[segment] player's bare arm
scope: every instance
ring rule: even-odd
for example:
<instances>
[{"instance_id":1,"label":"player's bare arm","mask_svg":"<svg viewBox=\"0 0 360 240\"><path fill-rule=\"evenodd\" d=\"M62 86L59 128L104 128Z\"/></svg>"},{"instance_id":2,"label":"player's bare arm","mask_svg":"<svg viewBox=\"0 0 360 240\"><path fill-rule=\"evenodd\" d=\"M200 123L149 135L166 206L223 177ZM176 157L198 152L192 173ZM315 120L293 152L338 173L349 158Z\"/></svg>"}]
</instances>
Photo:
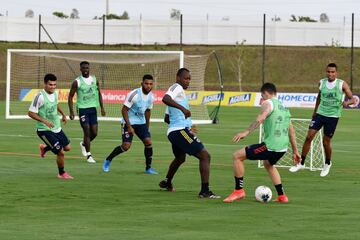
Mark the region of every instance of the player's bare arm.
<instances>
[{"instance_id":1,"label":"player's bare arm","mask_svg":"<svg viewBox=\"0 0 360 240\"><path fill-rule=\"evenodd\" d=\"M57 105L57 110L62 116L62 123L63 121L65 125L67 121L67 120L66 116L62 109L58 106Z\"/></svg>"},{"instance_id":2,"label":"player's bare arm","mask_svg":"<svg viewBox=\"0 0 360 240\"><path fill-rule=\"evenodd\" d=\"M69 116L71 120L74 120L75 114L74 115L73 104L73 99L76 92L78 88L78 85L76 80L72 83L68 99L69 113L70 113Z\"/></svg>"},{"instance_id":3,"label":"player's bare arm","mask_svg":"<svg viewBox=\"0 0 360 240\"><path fill-rule=\"evenodd\" d=\"M191 112L179 104L174 101L168 94L165 94L165 95L162 100L163 103L169 106L174 107L180 110L184 113L185 117L186 118L191 117Z\"/></svg>"},{"instance_id":4,"label":"player's bare arm","mask_svg":"<svg viewBox=\"0 0 360 240\"><path fill-rule=\"evenodd\" d=\"M99 102L101 110L101 114L102 116L106 116L106 113L103 105L103 101L101 92L99 82L97 82L98 92L99 98Z\"/></svg>"},{"instance_id":5,"label":"player's bare arm","mask_svg":"<svg viewBox=\"0 0 360 240\"><path fill-rule=\"evenodd\" d=\"M145 115L146 125L149 130L150 124L151 110L152 109L148 109L145 111Z\"/></svg>"},{"instance_id":6,"label":"player's bare arm","mask_svg":"<svg viewBox=\"0 0 360 240\"><path fill-rule=\"evenodd\" d=\"M122 115L126 125L128 129L128 132L132 134L134 134L134 130L131 125L129 119L128 113L129 109L127 106L123 105L122 110Z\"/></svg>"},{"instance_id":7,"label":"player's bare arm","mask_svg":"<svg viewBox=\"0 0 360 240\"><path fill-rule=\"evenodd\" d=\"M293 155L292 160L293 158L293 163L296 164L300 163L301 159L301 157L299 153L298 152L297 144L296 139L296 135L295 130L291 122L290 121L289 129L289 133L288 131L290 143L292 147Z\"/></svg>"},{"instance_id":8,"label":"player's bare arm","mask_svg":"<svg viewBox=\"0 0 360 240\"><path fill-rule=\"evenodd\" d=\"M314 117L316 115L318 107L319 107L321 98L321 91L319 91L318 94L315 105L312 117Z\"/></svg>"},{"instance_id":9,"label":"player's bare arm","mask_svg":"<svg viewBox=\"0 0 360 240\"><path fill-rule=\"evenodd\" d=\"M266 102L264 102L261 107L261 111L259 115L257 116L256 120L252 122L248 128L244 131L237 134L233 137L233 141L235 142L239 142L239 141L247 136L262 124L271 111L271 107L270 103Z\"/></svg>"},{"instance_id":10,"label":"player's bare arm","mask_svg":"<svg viewBox=\"0 0 360 240\"><path fill-rule=\"evenodd\" d=\"M355 98L353 98L353 95L347 83L344 80L342 89L345 94L348 98L348 100L343 102L343 107L346 107L350 105L355 103Z\"/></svg>"},{"instance_id":11,"label":"player's bare arm","mask_svg":"<svg viewBox=\"0 0 360 240\"><path fill-rule=\"evenodd\" d=\"M28 116L33 119L43 123L50 128L54 127L53 123L41 117L36 113L29 111L28 112Z\"/></svg>"}]
</instances>

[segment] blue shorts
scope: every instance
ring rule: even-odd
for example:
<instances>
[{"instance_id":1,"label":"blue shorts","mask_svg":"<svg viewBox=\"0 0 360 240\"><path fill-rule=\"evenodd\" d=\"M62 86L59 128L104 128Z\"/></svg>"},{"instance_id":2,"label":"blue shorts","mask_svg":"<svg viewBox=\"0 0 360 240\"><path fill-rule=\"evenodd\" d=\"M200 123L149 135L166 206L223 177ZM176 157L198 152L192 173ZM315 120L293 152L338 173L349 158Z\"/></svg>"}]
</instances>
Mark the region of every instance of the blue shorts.
<instances>
[{"instance_id":1,"label":"blue shorts","mask_svg":"<svg viewBox=\"0 0 360 240\"><path fill-rule=\"evenodd\" d=\"M313 129L319 131L323 126L324 128L324 135L331 138L334 135L339 118L332 117L328 117L318 114L316 114L312 119L311 123L310 121L309 129Z\"/></svg>"},{"instance_id":2,"label":"blue shorts","mask_svg":"<svg viewBox=\"0 0 360 240\"><path fill-rule=\"evenodd\" d=\"M79 113L78 115L79 115L80 124L82 125L85 124L92 125L96 125L98 124L97 117L97 109L94 107L90 108L82 108L78 109Z\"/></svg>"},{"instance_id":3,"label":"blue shorts","mask_svg":"<svg viewBox=\"0 0 360 240\"><path fill-rule=\"evenodd\" d=\"M55 133L51 131L37 131L37 135L41 138L44 143L51 148L51 150L54 154L58 154L64 147L70 144L70 142L69 140L63 131L62 129L59 133Z\"/></svg>"},{"instance_id":4,"label":"blue shorts","mask_svg":"<svg viewBox=\"0 0 360 240\"><path fill-rule=\"evenodd\" d=\"M190 155L195 155L197 154L204 149L204 146L199 139L195 136L187 129L183 129L181 130L173 131L169 133L168 138L169 140L172 144L172 148L174 156L177 157L186 153Z\"/></svg>"},{"instance_id":5,"label":"blue shorts","mask_svg":"<svg viewBox=\"0 0 360 240\"><path fill-rule=\"evenodd\" d=\"M137 124L133 125L130 126L132 126L134 130L136 135L142 140L143 140L146 138L151 138L151 137L150 133L146 124ZM122 141L125 142L129 142L131 143L133 138L133 134L131 134L128 132L128 128L126 124L123 124L122 131Z\"/></svg>"},{"instance_id":6,"label":"blue shorts","mask_svg":"<svg viewBox=\"0 0 360 240\"><path fill-rule=\"evenodd\" d=\"M246 158L250 160L268 160L271 165L275 165L276 163L286 152L279 152L269 151L267 148L266 144L263 142L261 142L263 143L250 145L245 148L246 154Z\"/></svg>"}]
</instances>

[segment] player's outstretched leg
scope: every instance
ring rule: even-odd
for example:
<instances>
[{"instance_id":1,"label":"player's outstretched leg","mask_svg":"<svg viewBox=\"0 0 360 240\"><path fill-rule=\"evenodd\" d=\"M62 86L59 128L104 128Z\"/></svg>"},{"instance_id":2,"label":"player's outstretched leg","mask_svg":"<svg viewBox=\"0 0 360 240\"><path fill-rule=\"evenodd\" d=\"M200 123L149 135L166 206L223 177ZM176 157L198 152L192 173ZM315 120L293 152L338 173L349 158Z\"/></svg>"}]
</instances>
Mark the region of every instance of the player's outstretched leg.
<instances>
[{"instance_id":1,"label":"player's outstretched leg","mask_svg":"<svg viewBox=\"0 0 360 240\"><path fill-rule=\"evenodd\" d=\"M246 195L244 188L243 190L244 178L244 170L245 172L244 165L244 160L246 160L246 155L245 148L243 148L239 150L234 152L233 157L233 167L234 171L235 187L234 191L226 198L222 202L229 203L243 199Z\"/></svg>"},{"instance_id":2,"label":"player's outstretched leg","mask_svg":"<svg viewBox=\"0 0 360 240\"><path fill-rule=\"evenodd\" d=\"M57 160L58 172L58 176L56 176L60 179L62 179L69 180L74 178L68 174L64 169L64 151L69 151L70 149L70 145L66 146L57 153Z\"/></svg>"},{"instance_id":3,"label":"player's outstretched leg","mask_svg":"<svg viewBox=\"0 0 360 240\"><path fill-rule=\"evenodd\" d=\"M168 191L173 192L175 191L175 188L173 187L172 180L178 169L185 161L186 159L186 154L184 153L177 153L174 160L172 161L170 165L167 173L166 178L159 183L159 187Z\"/></svg>"},{"instance_id":4,"label":"player's outstretched leg","mask_svg":"<svg viewBox=\"0 0 360 240\"><path fill-rule=\"evenodd\" d=\"M264 163L264 166L268 173L274 185L277 192L278 196L274 201L275 202L281 202L286 203L289 201L287 196L285 195L281 181L281 178L279 173L276 167L272 165L269 161L266 160L262 163Z\"/></svg>"},{"instance_id":5,"label":"player's outstretched leg","mask_svg":"<svg viewBox=\"0 0 360 240\"><path fill-rule=\"evenodd\" d=\"M130 149L131 145L131 143L129 142L125 142L120 146L115 147L108 157L104 160L103 167L103 171L105 172L109 172L110 170L110 165L114 157L115 157L124 152L125 152Z\"/></svg>"},{"instance_id":6,"label":"player's outstretched leg","mask_svg":"<svg viewBox=\"0 0 360 240\"><path fill-rule=\"evenodd\" d=\"M199 198L205 198L216 199L221 197L217 195L209 189L209 185L210 165L210 161L211 157L207 150L204 147L199 153L195 155L199 160L199 167L201 178L201 189L199 193Z\"/></svg>"},{"instance_id":7,"label":"player's outstretched leg","mask_svg":"<svg viewBox=\"0 0 360 240\"><path fill-rule=\"evenodd\" d=\"M311 143L313 140L315 136L318 131L314 129L309 129L303 145L301 156L301 162L289 168L289 171L292 172L296 172L300 170L305 168L305 163L306 157L308 153L310 150Z\"/></svg>"}]
</instances>

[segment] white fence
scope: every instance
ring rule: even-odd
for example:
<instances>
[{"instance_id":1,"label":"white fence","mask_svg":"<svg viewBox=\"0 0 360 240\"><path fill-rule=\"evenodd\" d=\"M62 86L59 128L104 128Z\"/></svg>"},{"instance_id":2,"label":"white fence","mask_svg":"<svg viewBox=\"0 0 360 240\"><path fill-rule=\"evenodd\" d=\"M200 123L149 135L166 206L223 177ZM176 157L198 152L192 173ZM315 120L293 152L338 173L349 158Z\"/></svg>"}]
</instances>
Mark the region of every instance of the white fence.
<instances>
[{"instance_id":1,"label":"white fence","mask_svg":"<svg viewBox=\"0 0 360 240\"><path fill-rule=\"evenodd\" d=\"M266 45L318 46L332 45L349 47L351 43L351 24L331 23L309 23L287 22L272 22L268 21L266 25ZM263 33L262 18L257 21L246 22L242 21L237 22L233 21L188 21L184 20L183 27L183 44L233 45L244 40L249 44L257 45L262 44L262 37ZM171 20L108 20L106 23L105 40L106 44L178 44L180 37L180 22ZM102 43L102 20L67 19L43 18L42 23L56 43L77 43L98 44ZM0 41L38 41L38 18L19 18L0 16ZM357 46L357 36L360 36L360 27L355 26L355 46ZM50 40L43 31L42 36L42 41L50 42Z\"/></svg>"}]
</instances>

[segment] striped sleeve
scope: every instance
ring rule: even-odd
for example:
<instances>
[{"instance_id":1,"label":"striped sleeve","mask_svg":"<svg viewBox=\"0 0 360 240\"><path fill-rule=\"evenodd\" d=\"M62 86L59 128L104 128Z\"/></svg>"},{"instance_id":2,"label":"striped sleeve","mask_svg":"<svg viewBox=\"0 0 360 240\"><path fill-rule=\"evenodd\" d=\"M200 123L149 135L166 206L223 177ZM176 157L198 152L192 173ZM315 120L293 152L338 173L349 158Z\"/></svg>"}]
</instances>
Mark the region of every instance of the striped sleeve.
<instances>
[{"instance_id":1,"label":"striped sleeve","mask_svg":"<svg viewBox=\"0 0 360 240\"><path fill-rule=\"evenodd\" d=\"M127 94L127 96L125 100L124 105L129 108L131 108L132 104L133 105L137 98L137 89L134 90Z\"/></svg>"},{"instance_id":2,"label":"striped sleeve","mask_svg":"<svg viewBox=\"0 0 360 240\"><path fill-rule=\"evenodd\" d=\"M180 93L181 95L182 90L183 90L181 86L178 84L177 83L173 84L172 86L170 86L168 90L165 94L169 95L172 99L175 99Z\"/></svg>"},{"instance_id":3,"label":"striped sleeve","mask_svg":"<svg viewBox=\"0 0 360 240\"><path fill-rule=\"evenodd\" d=\"M42 95L39 91L39 93L35 95L31 104L29 108L29 111L36 113L38 113L40 107L44 104L44 100Z\"/></svg>"}]
</instances>

